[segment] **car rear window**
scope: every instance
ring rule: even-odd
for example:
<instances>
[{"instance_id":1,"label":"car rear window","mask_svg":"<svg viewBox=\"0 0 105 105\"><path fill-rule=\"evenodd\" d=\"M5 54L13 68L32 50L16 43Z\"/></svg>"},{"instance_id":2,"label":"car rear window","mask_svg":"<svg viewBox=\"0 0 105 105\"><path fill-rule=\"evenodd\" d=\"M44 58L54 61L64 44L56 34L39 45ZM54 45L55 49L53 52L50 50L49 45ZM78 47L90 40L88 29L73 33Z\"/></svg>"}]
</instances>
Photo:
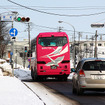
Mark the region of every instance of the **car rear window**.
<instances>
[{"instance_id":1,"label":"car rear window","mask_svg":"<svg viewBox=\"0 0 105 105\"><path fill-rule=\"evenodd\" d=\"M89 62L85 62L83 66L83 69L86 70L104 70L105 72L105 61L87 61Z\"/></svg>"}]
</instances>

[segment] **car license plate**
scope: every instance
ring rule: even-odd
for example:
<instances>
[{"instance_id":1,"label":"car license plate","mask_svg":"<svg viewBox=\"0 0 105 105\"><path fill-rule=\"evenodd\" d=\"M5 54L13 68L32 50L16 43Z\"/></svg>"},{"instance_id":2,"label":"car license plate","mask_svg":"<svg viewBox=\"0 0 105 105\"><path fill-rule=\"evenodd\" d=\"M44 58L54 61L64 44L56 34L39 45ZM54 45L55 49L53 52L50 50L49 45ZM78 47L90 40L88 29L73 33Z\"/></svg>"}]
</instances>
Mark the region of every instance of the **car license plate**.
<instances>
[{"instance_id":1,"label":"car license plate","mask_svg":"<svg viewBox=\"0 0 105 105\"><path fill-rule=\"evenodd\" d=\"M55 65L51 66L51 69L57 69L57 67L58 66Z\"/></svg>"},{"instance_id":2,"label":"car license plate","mask_svg":"<svg viewBox=\"0 0 105 105\"><path fill-rule=\"evenodd\" d=\"M105 79L105 75L91 75L91 78L94 79Z\"/></svg>"}]
</instances>

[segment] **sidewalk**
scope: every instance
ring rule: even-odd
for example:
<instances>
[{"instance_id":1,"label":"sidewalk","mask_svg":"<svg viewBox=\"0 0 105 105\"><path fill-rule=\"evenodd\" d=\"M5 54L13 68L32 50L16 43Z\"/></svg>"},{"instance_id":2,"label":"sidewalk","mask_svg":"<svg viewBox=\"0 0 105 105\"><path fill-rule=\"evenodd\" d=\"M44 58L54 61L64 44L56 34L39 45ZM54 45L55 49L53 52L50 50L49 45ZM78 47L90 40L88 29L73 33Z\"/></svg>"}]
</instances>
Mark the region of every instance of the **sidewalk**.
<instances>
[{"instance_id":1,"label":"sidewalk","mask_svg":"<svg viewBox=\"0 0 105 105\"><path fill-rule=\"evenodd\" d=\"M15 77L4 76L0 76L0 105L44 105L44 103L35 95L37 94L35 94L28 88L18 79Z\"/></svg>"}]
</instances>

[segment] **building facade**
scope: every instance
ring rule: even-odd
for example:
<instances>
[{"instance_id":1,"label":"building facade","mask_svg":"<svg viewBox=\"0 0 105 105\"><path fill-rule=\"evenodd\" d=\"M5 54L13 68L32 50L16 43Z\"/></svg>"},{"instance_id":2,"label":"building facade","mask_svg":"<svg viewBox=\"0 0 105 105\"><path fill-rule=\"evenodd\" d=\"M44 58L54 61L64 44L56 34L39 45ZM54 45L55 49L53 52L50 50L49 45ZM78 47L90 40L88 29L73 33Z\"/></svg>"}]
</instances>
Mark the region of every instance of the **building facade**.
<instances>
[{"instance_id":1,"label":"building facade","mask_svg":"<svg viewBox=\"0 0 105 105\"><path fill-rule=\"evenodd\" d=\"M5 55L4 58L8 59L6 58L10 59L11 57L11 54L12 56L12 60L13 58L14 60L15 66L16 68L17 64L23 65L23 67L27 67L29 64L27 57L27 52L29 49L29 43L27 39L25 39L22 41L14 40L14 44L13 42L12 44L13 41L12 41L9 43L8 44L5 51ZM27 49L27 51L25 51L25 46ZM14 54L13 56L12 54L15 53Z\"/></svg>"},{"instance_id":2,"label":"building facade","mask_svg":"<svg viewBox=\"0 0 105 105\"><path fill-rule=\"evenodd\" d=\"M29 43L28 39L25 39L22 41L15 40L14 43L14 60L15 64L19 64L25 66L26 68L29 64L27 56L27 52L25 50L25 47L27 47L27 51L29 50ZM77 63L80 59L85 58L94 57L95 51L95 41L76 41L75 45L76 51L76 57ZM101 40L99 40L98 42L97 40L97 46L96 44L97 48L97 57L105 58L105 41ZM11 54L13 46L11 42L7 45L7 46L4 56L4 58L11 58ZM73 54L72 52L73 48L73 44L75 43L70 42L71 52L71 59L73 59L73 55L72 57Z\"/></svg>"},{"instance_id":3,"label":"building facade","mask_svg":"<svg viewBox=\"0 0 105 105\"><path fill-rule=\"evenodd\" d=\"M97 57L105 58L105 41L101 40L99 40L99 42L98 40L96 44L95 41L78 41L80 42L76 41L75 44L76 55L77 63L80 59L84 58L95 57L95 52L97 55ZM74 43L70 43L71 47L71 51L73 49L74 45ZM96 45L97 51L95 48ZM72 57L72 54L71 55Z\"/></svg>"}]
</instances>

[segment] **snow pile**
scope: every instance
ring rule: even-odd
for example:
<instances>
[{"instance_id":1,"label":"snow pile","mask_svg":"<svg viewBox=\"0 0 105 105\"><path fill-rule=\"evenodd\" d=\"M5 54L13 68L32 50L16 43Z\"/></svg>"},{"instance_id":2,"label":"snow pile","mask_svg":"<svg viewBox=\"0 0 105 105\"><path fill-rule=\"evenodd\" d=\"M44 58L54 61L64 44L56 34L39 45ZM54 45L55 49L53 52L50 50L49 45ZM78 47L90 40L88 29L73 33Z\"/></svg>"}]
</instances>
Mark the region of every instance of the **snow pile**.
<instances>
[{"instance_id":1,"label":"snow pile","mask_svg":"<svg viewBox=\"0 0 105 105\"><path fill-rule=\"evenodd\" d=\"M0 76L12 76L12 72L14 72L14 76L20 79L21 80L28 80L32 79L31 76L31 72L28 68L24 68L23 66L18 64L14 64L14 67L18 68L13 70L14 69L12 69L10 64L9 63L8 64L6 60L2 59L0 59Z\"/></svg>"},{"instance_id":2,"label":"snow pile","mask_svg":"<svg viewBox=\"0 0 105 105\"><path fill-rule=\"evenodd\" d=\"M6 75L12 76L12 69L10 64L9 63L8 64L6 60L2 59L0 59L0 75L3 76L1 75L8 76Z\"/></svg>"},{"instance_id":3,"label":"snow pile","mask_svg":"<svg viewBox=\"0 0 105 105\"><path fill-rule=\"evenodd\" d=\"M0 76L3 76L3 73L1 67L0 70Z\"/></svg>"},{"instance_id":4,"label":"snow pile","mask_svg":"<svg viewBox=\"0 0 105 105\"><path fill-rule=\"evenodd\" d=\"M4 69L4 71L10 71L11 72L12 71L11 66L10 64L5 61L7 60L0 59L0 67Z\"/></svg>"},{"instance_id":5,"label":"snow pile","mask_svg":"<svg viewBox=\"0 0 105 105\"><path fill-rule=\"evenodd\" d=\"M3 63L7 61L3 59L2 59L0 59L0 63L2 64Z\"/></svg>"},{"instance_id":6,"label":"snow pile","mask_svg":"<svg viewBox=\"0 0 105 105\"><path fill-rule=\"evenodd\" d=\"M28 68L26 69L14 69L14 73L15 77L19 78L21 80L28 80L32 79L31 76L31 72Z\"/></svg>"},{"instance_id":7,"label":"snow pile","mask_svg":"<svg viewBox=\"0 0 105 105\"><path fill-rule=\"evenodd\" d=\"M23 66L19 65L17 65L18 69L14 69L13 71L12 70L11 68L8 68L12 66L4 60L1 60L0 58L0 105L15 105L13 104L18 105L44 105L44 102L38 97L37 96L34 92L30 91L30 89L25 86L20 80L30 80L31 78L31 72L30 70L26 68L24 70ZM14 72L14 77L6 76L3 75L4 71L7 72L9 71L13 72ZM17 79L18 78L20 79Z\"/></svg>"},{"instance_id":8,"label":"snow pile","mask_svg":"<svg viewBox=\"0 0 105 105\"><path fill-rule=\"evenodd\" d=\"M25 86L20 80L15 77L3 76L1 76L0 79L0 105L44 105L44 103L35 95L37 94L35 94L31 91L30 90L30 89Z\"/></svg>"}]
</instances>

